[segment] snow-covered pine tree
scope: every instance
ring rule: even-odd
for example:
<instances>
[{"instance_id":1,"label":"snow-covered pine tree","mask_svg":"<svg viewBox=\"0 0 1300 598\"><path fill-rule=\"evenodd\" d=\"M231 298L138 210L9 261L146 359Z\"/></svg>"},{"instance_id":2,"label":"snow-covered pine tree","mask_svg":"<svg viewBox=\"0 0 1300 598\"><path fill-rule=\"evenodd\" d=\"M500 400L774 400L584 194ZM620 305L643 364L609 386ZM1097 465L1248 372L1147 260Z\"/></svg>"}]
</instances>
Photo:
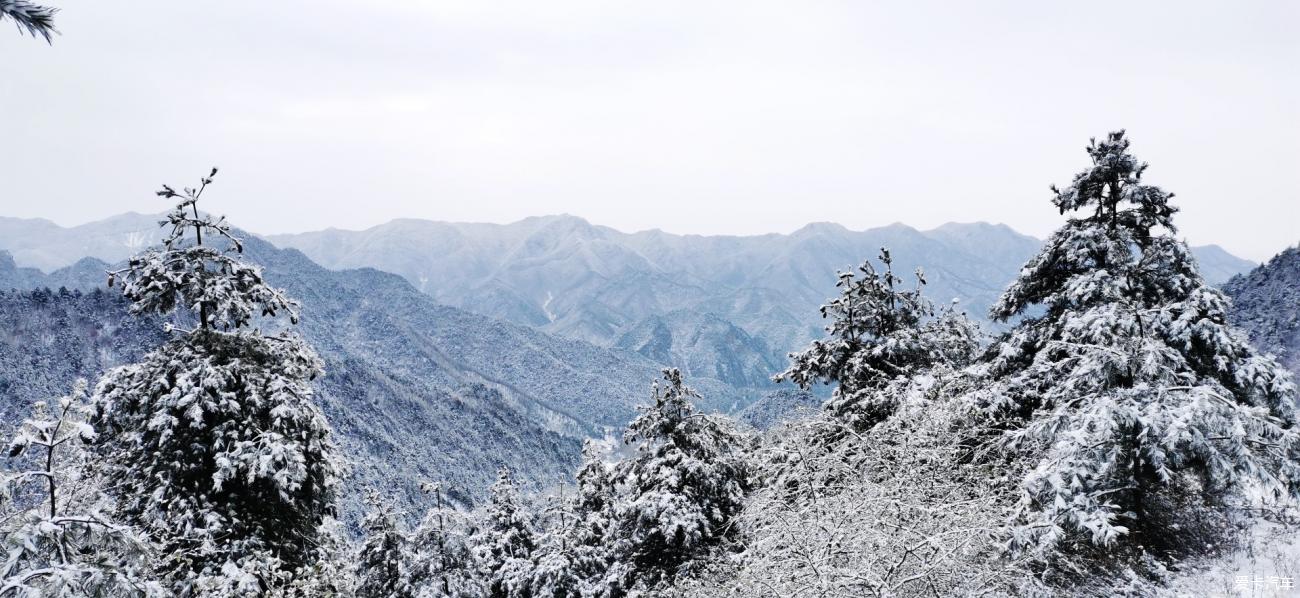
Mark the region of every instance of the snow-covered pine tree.
<instances>
[{"instance_id":1,"label":"snow-covered pine tree","mask_svg":"<svg viewBox=\"0 0 1300 598\"><path fill-rule=\"evenodd\" d=\"M913 288L902 288L903 281L892 271L892 258L888 249L882 248L878 258L884 267L883 272L876 269L868 259L858 268L859 276L852 272L839 272L840 295L821 307L821 317L831 319L826 328L828 338L815 341L802 352L791 354L792 366L776 377L777 382L788 379L806 389L818 382L837 385L825 408L856 430L867 429L892 414L897 409L900 396L912 377L940 364L960 366L971 362L980 344L979 327L952 306L937 310L921 291L926 281L921 270L916 271L917 285Z\"/></svg>"},{"instance_id":2,"label":"snow-covered pine tree","mask_svg":"<svg viewBox=\"0 0 1300 598\"><path fill-rule=\"evenodd\" d=\"M433 498L433 505L412 535L409 567L411 582L419 598L469 598L480 595L482 591L476 575L469 535L471 527L464 514L449 502L440 484L425 484L422 489Z\"/></svg>"},{"instance_id":3,"label":"snow-covered pine tree","mask_svg":"<svg viewBox=\"0 0 1300 598\"><path fill-rule=\"evenodd\" d=\"M529 594L537 598L566 598L618 596L620 590L618 581L607 579L614 554L609 545L611 520L615 489L602 453L596 442L588 440L584 442L582 465L577 473L577 492L571 497L551 496L545 513L546 525L538 535L538 546L533 555Z\"/></svg>"},{"instance_id":4,"label":"snow-covered pine tree","mask_svg":"<svg viewBox=\"0 0 1300 598\"><path fill-rule=\"evenodd\" d=\"M509 469L502 467L498 473L498 480L490 487L490 500L486 507L474 547L481 572L487 586L487 595L493 598L528 598L531 584L531 559L537 544L531 514L524 504Z\"/></svg>"},{"instance_id":5,"label":"snow-covered pine tree","mask_svg":"<svg viewBox=\"0 0 1300 598\"><path fill-rule=\"evenodd\" d=\"M574 527L572 564L583 578L588 581L587 589L592 595L601 596L607 595L603 590L611 585L605 581L610 571L610 564L614 554L611 546L616 486L610 474L610 466L606 462L606 451L595 442L588 440L584 442L582 463L576 475L577 484L573 507Z\"/></svg>"},{"instance_id":6,"label":"snow-covered pine tree","mask_svg":"<svg viewBox=\"0 0 1300 598\"><path fill-rule=\"evenodd\" d=\"M1107 547L1128 536L1150 549L1175 551L1195 543L1181 538L1215 528L1192 519L1197 512L1212 518L1224 509L1198 509L1204 504L1233 497L1252 484L1280 494L1300 491L1295 388L1287 371L1256 351L1226 323L1227 298L1202 280L1189 249L1174 236L1172 195L1141 180L1147 166L1129 153L1129 141L1120 130L1087 147L1092 162L1066 189L1056 189L1053 201L1062 213L1077 213L1054 233L995 305L990 315L999 321L1022 315L1024 319L990 349L987 370L993 384L972 395L975 405L989 417L998 441L990 444L1028 465L1011 546L1049 556L1066 541Z\"/></svg>"},{"instance_id":7,"label":"snow-covered pine tree","mask_svg":"<svg viewBox=\"0 0 1300 598\"><path fill-rule=\"evenodd\" d=\"M267 593L267 598L351 598L356 596L357 583L352 556L356 553L342 523L332 517L327 517L322 523L317 535L317 545L315 553L310 561L296 570L280 572L273 586Z\"/></svg>"},{"instance_id":8,"label":"snow-covered pine tree","mask_svg":"<svg viewBox=\"0 0 1300 598\"><path fill-rule=\"evenodd\" d=\"M750 484L749 469L743 455L746 440L729 419L696 412L691 400L699 396L683 383L681 372L675 368L663 370L663 385L655 384L650 405L641 408L641 414L629 425L624 442L636 445L636 455L618 464L614 476L619 487L612 509L613 520L611 534L614 554L616 584L624 589L667 589L679 573L731 537L731 521L741 509Z\"/></svg>"},{"instance_id":9,"label":"snow-covered pine tree","mask_svg":"<svg viewBox=\"0 0 1300 598\"><path fill-rule=\"evenodd\" d=\"M342 468L327 421L313 401L312 380L322 372L322 363L310 346L290 331L271 336L251 327L257 317L269 325L278 314L297 322L297 304L264 282L260 269L237 258L242 246L223 219L200 215L196 204L216 173L216 168L197 187L178 193L165 185L159 196L179 201L161 224L169 230L162 247L135 255L124 269L110 273L110 285L119 281L134 313L172 315L178 320L198 318L191 331L168 323L175 336L138 363L110 370L95 388L94 402L106 475L123 517L158 542L166 558L160 568L178 594L202 587L227 587L218 577L239 576L238 588L264 588L276 570L296 570L313 557L317 527L334 510L335 487Z\"/></svg>"},{"instance_id":10,"label":"snow-covered pine tree","mask_svg":"<svg viewBox=\"0 0 1300 598\"><path fill-rule=\"evenodd\" d=\"M34 37L39 35L45 39L48 43L52 43L52 36L57 33L53 21L58 9L36 4L27 0L0 0L0 21L3 21L6 17L14 21L20 32L25 31Z\"/></svg>"},{"instance_id":11,"label":"snow-covered pine tree","mask_svg":"<svg viewBox=\"0 0 1300 598\"><path fill-rule=\"evenodd\" d=\"M390 507L373 490L368 497L369 511L362 524L365 535L363 543L357 555L355 575L357 580L356 594L357 598L410 598L414 595L411 587L407 565L410 561L408 551L408 538L400 529L389 511Z\"/></svg>"},{"instance_id":12,"label":"snow-covered pine tree","mask_svg":"<svg viewBox=\"0 0 1300 598\"><path fill-rule=\"evenodd\" d=\"M538 535L537 548L534 552L528 594L534 598L579 598L594 594L591 588L603 573L603 568L595 571L584 570L583 564L590 551L582 542L584 530L581 522L573 509L574 503L563 496L552 495L547 497L547 505L543 514L544 526Z\"/></svg>"},{"instance_id":13,"label":"snow-covered pine tree","mask_svg":"<svg viewBox=\"0 0 1300 598\"><path fill-rule=\"evenodd\" d=\"M164 596L161 586L150 579L153 550L145 538L130 527L115 521L105 512L112 508L93 475L94 463L82 446L95 441L95 431L86 418L89 413L86 380L77 380L71 393L50 403L36 402L32 415L22 423L10 444L9 459L19 459L28 469L0 474L0 490L4 512L0 519L0 531L5 555L0 583L0 597L140 596Z\"/></svg>"}]
</instances>

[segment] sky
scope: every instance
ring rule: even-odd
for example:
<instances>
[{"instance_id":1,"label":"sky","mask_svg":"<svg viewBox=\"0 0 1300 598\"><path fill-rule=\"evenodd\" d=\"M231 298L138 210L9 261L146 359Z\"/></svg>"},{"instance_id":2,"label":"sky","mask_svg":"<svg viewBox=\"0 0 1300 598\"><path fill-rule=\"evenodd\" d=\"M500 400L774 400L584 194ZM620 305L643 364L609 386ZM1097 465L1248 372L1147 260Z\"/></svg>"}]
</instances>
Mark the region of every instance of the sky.
<instances>
[{"instance_id":1,"label":"sky","mask_svg":"<svg viewBox=\"0 0 1300 598\"><path fill-rule=\"evenodd\" d=\"M128 211L157 212L169 207L151 191L192 183L212 165L222 168L204 203L243 228L265 234L328 228L361 229L400 217L508 223L532 215L568 213L628 232L656 228L676 233L745 234L792 231L809 222L832 221L857 230L899 221L923 229L951 221L997 221L1042 238L1062 222L1048 191L1087 165L1087 138L1126 127L1136 155L1151 164L1145 180L1178 194L1180 234L1193 244L1217 243L1243 257L1261 261L1300 240L1300 35L1300 2L981 2L551 1L277 0L273 2L46 0L61 9L54 45L0 27L0 216L44 217L70 226Z\"/></svg>"}]
</instances>

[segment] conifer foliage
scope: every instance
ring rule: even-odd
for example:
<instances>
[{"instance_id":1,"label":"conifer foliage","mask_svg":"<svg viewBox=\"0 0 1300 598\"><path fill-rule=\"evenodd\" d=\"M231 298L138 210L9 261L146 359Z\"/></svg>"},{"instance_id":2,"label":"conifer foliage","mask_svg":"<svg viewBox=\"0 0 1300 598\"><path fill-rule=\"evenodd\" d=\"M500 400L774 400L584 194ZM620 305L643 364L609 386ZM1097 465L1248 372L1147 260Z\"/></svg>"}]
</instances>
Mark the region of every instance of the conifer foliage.
<instances>
[{"instance_id":1,"label":"conifer foliage","mask_svg":"<svg viewBox=\"0 0 1300 598\"><path fill-rule=\"evenodd\" d=\"M177 192L165 185L158 195L179 202L161 224L169 229L162 246L135 256L124 269L110 273L110 284L120 283L136 314L154 313L196 322L192 330L168 323L175 337L137 363L108 371L97 386L94 399L107 474L122 515L158 542L166 558L159 568L180 593L203 587L227 587L216 578L238 576L238 591L261 591L275 570L294 570L312 559L317 528L333 508L336 484L342 466L331 438L330 427L313 401L312 379L321 374L322 364L311 347L291 332L264 335L253 323L275 324L274 317L284 315L296 323L296 303L263 281L260 269L239 259L242 246L223 219L199 214L198 201L216 173L214 168L198 187Z\"/></svg>"},{"instance_id":2,"label":"conifer foliage","mask_svg":"<svg viewBox=\"0 0 1300 598\"><path fill-rule=\"evenodd\" d=\"M89 412L86 380L78 380L70 394L53 401L36 403L31 417L23 422L9 445L10 459L23 459L29 468L0 475L0 496L4 497L0 529L5 557L0 575L0 596L164 596L160 586L150 581L151 546L134 529L110 518L111 506L99 488L84 447L95 440L95 431L86 419Z\"/></svg>"},{"instance_id":3,"label":"conifer foliage","mask_svg":"<svg viewBox=\"0 0 1300 598\"><path fill-rule=\"evenodd\" d=\"M472 527L465 514L450 503L440 484L423 484L425 493L433 496L433 505L412 535L409 556L411 562L409 576L419 598L469 598L480 594L469 534Z\"/></svg>"},{"instance_id":4,"label":"conifer foliage","mask_svg":"<svg viewBox=\"0 0 1300 598\"><path fill-rule=\"evenodd\" d=\"M826 408L857 430L866 429L892 414L898 407L899 394L912 377L940 364L963 365L972 359L979 345L979 328L951 305L939 311L923 294L924 274L918 268L915 288L902 288L903 281L892 270L893 259L888 249L882 248L878 259L885 268L880 272L867 260L858 269L858 274L840 271L837 285L841 294L821 307L821 315L831 321L826 328L829 338L814 341L806 350L791 355L792 365L775 379L788 379L805 388L819 382L837 384Z\"/></svg>"},{"instance_id":5,"label":"conifer foliage","mask_svg":"<svg viewBox=\"0 0 1300 598\"><path fill-rule=\"evenodd\" d=\"M635 456L618 464L615 472L618 488L613 509L614 562L619 569L613 573L621 587L654 589L670 585L679 573L731 537L731 521L741 509L751 482L743 452L747 444L728 419L696 412L691 400L699 396L684 383L679 369L664 369L663 384L655 384L652 401L629 426L624 441L637 447Z\"/></svg>"},{"instance_id":6,"label":"conifer foliage","mask_svg":"<svg viewBox=\"0 0 1300 598\"><path fill-rule=\"evenodd\" d=\"M52 36L58 32L54 26L54 17L59 9L33 3L29 0L0 0L0 21L3 21L6 17L13 21L21 33L24 31L30 35L43 37L48 43L52 43Z\"/></svg>"},{"instance_id":7,"label":"conifer foliage","mask_svg":"<svg viewBox=\"0 0 1300 598\"><path fill-rule=\"evenodd\" d=\"M370 510L362 524L365 537L356 560L358 582L356 592L357 598L409 598L413 595L410 587L408 565L409 541L376 493L372 491L368 499Z\"/></svg>"},{"instance_id":8,"label":"conifer foliage","mask_svg":"<svg viewBox=\"0 0 1300 598\"><path fill-rule=\"evenodd\" d=\"M1071 538L1106 547L1137 531L1150 546L1177 536L1173 519L1183 507L1232 497L1255 483L1276 493L1295 493L1300 487L1295 389L1289 375L1270 358L1259 354L1226 322L1227 298L1204 282L1186 245L1175 238L1173 195L1142 180L1147 166L1129 153L1129 141L1121 130L1087 146L1092 163L1052 199L1061 212L1073 214L1026 266L991 311L995 319L1025 318L990 349L987 372L993 383L971 397L998 433L995 447L1029 459L1012 546L1044 550Z\"/></svg>"},{"instance_id":9,"label":"conifer foliage","mask_svg":"<svg viewBox=\"0 0 1300 598\"><path fill-rule=\"evenodd\" d=\"M497 598L527 596L530 583L531 561L537 542L531 514L523 502L518 489L509 469L501 468L498 473L498 479L490 488L490 495L476 549L488 590L488 595Z\"/></svg>"}]
</instances>

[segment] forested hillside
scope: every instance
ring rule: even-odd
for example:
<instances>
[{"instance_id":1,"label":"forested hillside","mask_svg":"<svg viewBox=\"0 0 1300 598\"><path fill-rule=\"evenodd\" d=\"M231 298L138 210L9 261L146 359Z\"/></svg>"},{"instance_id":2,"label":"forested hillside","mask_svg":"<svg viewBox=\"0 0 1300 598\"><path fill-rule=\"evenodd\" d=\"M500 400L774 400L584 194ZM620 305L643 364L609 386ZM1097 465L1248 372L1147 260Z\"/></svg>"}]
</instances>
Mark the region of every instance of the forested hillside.
<instances>
[{"instance_id":1,"label":"forested hillside","mask_svg":"<svg viewBox=\"0 0 1300 598\"><path fill-rule=\"evenodd\" d=\"M713 378L756 397L773 389L767 382L788 353L820 334L824 323L815 310L834 289L835 274L885 245L896 249L900 272L924 267L932 296L957 300L969 315L983 322L987 308L1041 242L1000 225L951 223L926 232L899 225L854 232L834 224L811 224L791 234L748 237L679 236L656 231L626 234L570 216L536 217L508 225L464 224L401 220L363 231L335 230L269 237L278 245L297 248L328 269L370 267L398 274L440 303L600 345L630 348L695 377ZM0 218L0 250L11 250L18 264L52 271L89 255L113 263L156 238L156 215L128 214L69 229L46 222ZM1213 246L1193 248L1208 280L1216 284L1255 265ZM733 354L730 365L701 364L699 355Z\"/></svg>"},{"instance_id":2,"label":"forested hillside","mask_svg":"<svg viewBox=\"0 0 1300 598\"><path fill-rule=\"evenodd\" d=\"M421 483L437 482L461 505L482 499L497 467L506 464L519 468L519 481L534 490L569 481L582 437L598 436L630 419L658 369L654 362L634 353L601 348L434 303L398 277L373 270L329 271L291 250L280 250L253 237L244 240L244 255L264 268L267 278L304 302L299 329L325 360L325 375L318 384L319 400L354 465L354 479L344 496L350 518L359 516L362 489L376 486L392 490L402 505L422 504ZM161 321L133 319L116 293L102 288L109 265L90 259L46 275L35 269L6 268L0 253L0 288L13 289L0 296L5 333L0 359L0 383L6 387L1 407L14 423L32 401L61 392L77 377L93 378L110 367L130 361L164 337ZM712 408L728 408L744 398L722 383L704 381ZM59 292L62 286L86 291Z\"/></svg>"},{"instance_id":3,"label":"forested hillside","mask_svg":"<svg viewBox=\"0 0 1300 598\"><path fill-rule=\"evenodd\" d=\"M1233 322L1248 333L1253 343L1275 353L1280 361L1300 374L1300 248L1290 246L1264 265L1250 272L1235 277L1224 286L1225 290L1233 300Z\"/></svg>"},{"instance_id":4,"label":"forested hillside","mask_svg":"<svg viewBox=\"0 0 1300 598\"><path fill-rule=\"evenodd\" d=\"M745 385L777 373L764 357L769 354L779 359L819 335L824 324L816 309L834 290L837 271L853 268L861 259L887 245L899 256L898 271L925 270L930 294L945 303L955 299L973 318L986 323L985 312L1042 242L1001 225L952 223L925 232L900 224L859 231L828 223L810 224L792 233L745 237L677 235L654 231L627 234L570 216L532 218L508 225L467 224L401 220L362 231L335 230L269 237L276 244L300 249L317 262L332 268L368 266L399 274L440 302L602 345L645 345L654 331L656 359L696 376L715 376L709 369L696 370L693 355L703 351L725 353L736 349L736 334L716 325L689 336L679 331L697 328L701 317L728 323L753 338L741 351L746 366L722 373L724 382ZM1213 245L1194 249L1208 280L1216 284L1254 266Z\"/></svg>"}]
</instances>

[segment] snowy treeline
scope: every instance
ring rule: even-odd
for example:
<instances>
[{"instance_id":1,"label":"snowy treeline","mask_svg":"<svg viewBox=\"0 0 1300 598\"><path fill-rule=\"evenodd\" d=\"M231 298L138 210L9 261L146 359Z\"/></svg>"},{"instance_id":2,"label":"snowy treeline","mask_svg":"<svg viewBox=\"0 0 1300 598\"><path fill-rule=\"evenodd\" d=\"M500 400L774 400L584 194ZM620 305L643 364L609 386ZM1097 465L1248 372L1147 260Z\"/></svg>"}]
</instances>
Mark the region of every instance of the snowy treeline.
<instances>
[{"instance_id":1,"label":"snowy treeline","mask_svg":"<svg viewBox=\"0 0 1300 598\"><path fill-rule=\"evenodd\" d=\"M834 386L823 408L760 431L696 407L701 398L677 369L665 369L617 447L588 441L573 486L543 496L522 491L511 468L501 468L485 502L469 510L438 482L425 483L427 512L413 518L377 489L359 530L345 530L332 516L347 469L312 392L321 364L312 348L282 326L274 336L258 329L280 315L295 322L297 306L238 255L241 245L221 219L200 216L196 205L212 176L195 189L159 193L180 203L167 219L163 248L144 252L112 275L137 313L167 316L170 337L156 350L59 399L38 405L13 440L0 529L9 551L0 596L237 596L491 597L753 596L1153 595L1186 564L1230 549L1263 514L1260 501L1283 509L1300 493L1296 390L1289 373L1226 323L1227 298L1202 280L1186 246L1174 236L1172 195L1141 180L1144 169L1121 131L1088 146L1091 164L1052 199L1066 220L994 306L991 316L1012 328L990 340L967 315L927 300L921 270L911 283L895 273L889 250L840 277L839 294L822 308L827 335L794 355L781 377L803 387ZM229 251L204 243L214 235L228 238Z\"/></svg>"}]
</instances>

